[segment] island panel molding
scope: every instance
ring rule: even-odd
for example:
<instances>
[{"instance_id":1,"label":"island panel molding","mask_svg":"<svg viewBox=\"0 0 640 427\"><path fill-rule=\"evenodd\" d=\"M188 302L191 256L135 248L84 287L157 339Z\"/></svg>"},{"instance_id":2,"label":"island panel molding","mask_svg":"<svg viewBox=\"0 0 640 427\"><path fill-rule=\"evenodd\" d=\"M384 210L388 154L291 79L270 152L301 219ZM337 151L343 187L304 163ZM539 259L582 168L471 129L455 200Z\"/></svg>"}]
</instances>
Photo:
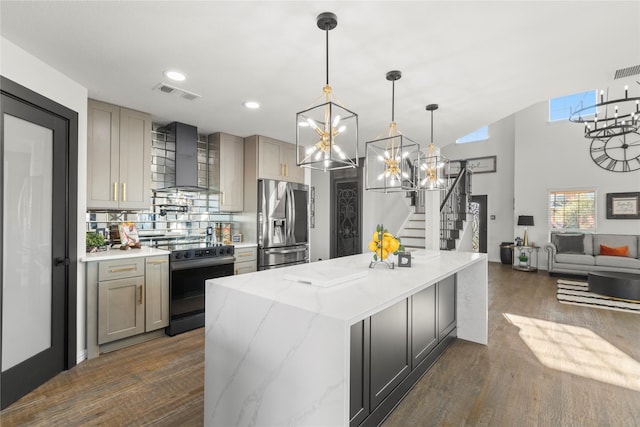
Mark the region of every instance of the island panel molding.
<instances>
[{"instance_id":1,"label":"island panel molding","mask_svg":"<svg viewBox=\"0 0 640 427\"><path fill-rule=\"evenodd\" d=\"M443 252L436 256L427 256L425 252L414 252L411 268L390 270L368 270L370 254L355 255L286 268L208 280L206 289L205 354L205 425L289 425L306 426L317 425L348 426L350 413L350 355L352 326L382 311L455 274L457 278L455 305L459 321L456 334L459 338L487 345L488 271L486 254ZM320 272L335 268L359 268L369 271L367 276L328 288L324 288L284 279L285 274L306 274L315 270Z\"/></svg>"}]
</instances>

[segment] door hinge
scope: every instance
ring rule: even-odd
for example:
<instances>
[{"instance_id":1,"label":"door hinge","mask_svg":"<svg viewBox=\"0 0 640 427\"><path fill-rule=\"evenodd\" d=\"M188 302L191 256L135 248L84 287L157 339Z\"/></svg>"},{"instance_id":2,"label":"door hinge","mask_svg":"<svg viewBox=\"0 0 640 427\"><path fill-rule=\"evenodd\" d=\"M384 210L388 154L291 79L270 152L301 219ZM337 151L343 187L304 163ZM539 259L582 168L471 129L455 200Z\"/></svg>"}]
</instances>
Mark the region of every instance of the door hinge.
<instances>
[{"instance_id":1,"label":"door hinge","mask_svg":"<svg viewBox=\"0 0 640 427\"><path fill-rule=\"evenodd\" d=\"M54 259L54 266L57 266L62 265L66 266L70 265L70 259L68 258L59 257Z\"/></svg>"}]
</instances>

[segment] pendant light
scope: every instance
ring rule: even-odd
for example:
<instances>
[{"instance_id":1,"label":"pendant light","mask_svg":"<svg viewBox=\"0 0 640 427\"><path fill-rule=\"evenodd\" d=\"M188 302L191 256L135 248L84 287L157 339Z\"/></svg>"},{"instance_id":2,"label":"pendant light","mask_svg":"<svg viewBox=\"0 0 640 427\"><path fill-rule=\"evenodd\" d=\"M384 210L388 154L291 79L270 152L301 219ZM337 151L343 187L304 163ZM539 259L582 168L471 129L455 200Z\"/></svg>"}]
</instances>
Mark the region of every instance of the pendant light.
<instances>
[{"instance_id":1,"label":"pendant light","mask_svg":"<svg viewBox=\"0 0 640 427\"><path fill-rule=\"evenodd\" d=\"M433 112L439 108L438 104L430 104L426 106L426 110L430 112L431 120L431 136L430 143L426 151L422 156L419 170L420 188L428 190L439 190L445 188L446 182L444 177L448 160L440 154L440 148L435 145L433 141Z\"/></svg>"},{"instance_id":2,"label":"pendant light","mask_svg":"<svg viewBox=\"0 0 640 427\"><path fill-rule=\"evenodd\" d=\"M326 171L358 167L358 115L334 100L332 96L332 89L329 83L329 31L337 27L337 18L335 14L326 12L317 16L317 27L325 32L326 38L326 83L320 97L313 101L312 106L296 114L296 134L297 166L304 167ZM320 100L320 104L314 105Z\"/></svg>"},{"instance_id":3,"label":"pendant light","mask_svg":"<svg viewBox=\"0 0 640 427\"><path fill-rule=\"evenodd\" d=\"M410 191L417 191L417 167L419 163L420 149L419 145L401 133L397 128L395 120L395 82L401 78L401 71L394 70L386 73L386 79L392 82L392 97L391 120L386 137L373 140L366 143L365 150L366 190L383 192Z\"/></svg>"}]
</instances>

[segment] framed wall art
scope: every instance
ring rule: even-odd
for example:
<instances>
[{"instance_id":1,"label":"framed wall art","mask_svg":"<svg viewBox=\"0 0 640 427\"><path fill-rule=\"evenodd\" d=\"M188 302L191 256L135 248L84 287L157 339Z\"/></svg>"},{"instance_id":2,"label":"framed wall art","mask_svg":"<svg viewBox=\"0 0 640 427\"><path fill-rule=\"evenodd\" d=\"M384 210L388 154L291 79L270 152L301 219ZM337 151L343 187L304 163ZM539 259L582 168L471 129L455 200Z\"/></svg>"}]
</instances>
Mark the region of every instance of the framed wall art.
<instances>
[{"instance_id":1,"label":"framed wall art","mask_svg":"<svg viewBox=\"0 0 640 427\"><path fill-rule=\"evenodd\" d=\"M476 174L481 173L492 173L497 171L497 156L491 156L472 158L466 159L468 168L470 171ZM449 175L453 176L457 176L460 171L460 160L452 160L450 163Z\"/></svg>"},{"instance_id":2,"label":"framed wall art","mask_svg":"<svg viewBox=\"0 0 640 427\"><path fill-rule=\"evenodd\" d=\"M630 192L626 193L607 193L606 198L607 213L606 216L607 219L640 219L640 192Z\"/></svg>"}]
</instances>

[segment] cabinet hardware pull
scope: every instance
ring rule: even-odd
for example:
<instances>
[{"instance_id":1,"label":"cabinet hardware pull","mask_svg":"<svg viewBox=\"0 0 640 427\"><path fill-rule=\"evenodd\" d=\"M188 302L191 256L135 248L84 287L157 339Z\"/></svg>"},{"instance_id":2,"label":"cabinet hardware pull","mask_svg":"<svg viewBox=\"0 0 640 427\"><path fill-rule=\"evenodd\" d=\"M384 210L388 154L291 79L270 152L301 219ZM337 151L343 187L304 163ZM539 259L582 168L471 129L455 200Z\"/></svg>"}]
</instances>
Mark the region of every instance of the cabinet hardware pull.
<instances>
[{"instance_id":1,"label":"cabinet hardware pull","mask_svg":"<svg viewBox=\"0 0 640 427\"><path fill-rule=\"evenodd\" d=\"M161 264L168 263L168 260L161 260L157 261L147 261L148 264Z\"/></svg>"},{"instance_id":2,"label":"cabinet hardware pull","mask_svg":"<svg viewBox=\"0 0 640 427\"><path fill-rule=\"evenodd\" d=\"M236 253L236 256L241 257L248 257L253 256L253 253Z\"/></svg>"},{"instance_id":3,"label":"cabinet hardware pull","mask_svg":"<svg viewBox=\"0 0 640 427\"><path fill-rule=\"evenodd\" d=\"M234 273L236 275L238 275L238 270L236 269Z\"/></svg>"},{"instance_id":4,"label":"cabinet hardware pull","mask_svg":"<svg viewBox=\"0 0 640 427\"><path fill-rule=\"evenodd\" d=\"M285 163L285 176L288 176L288 163Z\"/></svg>"},{"instance_id":5,"label":"cabinet hardware pull","mask_svg":"<svg viewBox=\"0 0 640 427\"><path fill-rule=\"evenodd\" d=\"M282 162L280 165L280 175L283 176L284 176L284 165Z\"/></svg>"},{"instance_id":6,"label":"cabinet hardware pull","mask_svg":"<svg viewBox=\"0 0 640 427\"><path fill-rule=\"evenodd\" d=\"M123 182L122 185L123 199L121 200L125 202L127 201L126 184L127 183Z\"/></svg>"},{"instance_id":7,"label":"cabinet hardware pull","mask_svg":"<svg viewBox=\"0 0 640 427\"><path fill-rule=\"evenodd\" d=\"M138 267L134 266L132 267L115 268L111 268L109 271L112 273L128 271L136 271Z\"/></svg>"},{"instance_id":8,"label":"cabinet hardware pull","mask_svg":"<svg viewBox=\"0 0 640 427\"><path fill-rule=\"evenodd\" d=\"M117 181L114 181L113 188L113 201L117 201L118 195L118 185Z\"/></svg>"},{"instance_id":9,"label":"cabinet hardware pull","mask_svg":"<svg viewBox=\"0 0 640 427\"><path fill-rule=\"evenodd\" d=\"M139 287L139 305L142 305L143 303L143 287L141 284Z\"/></svg>"}]
</instances>

